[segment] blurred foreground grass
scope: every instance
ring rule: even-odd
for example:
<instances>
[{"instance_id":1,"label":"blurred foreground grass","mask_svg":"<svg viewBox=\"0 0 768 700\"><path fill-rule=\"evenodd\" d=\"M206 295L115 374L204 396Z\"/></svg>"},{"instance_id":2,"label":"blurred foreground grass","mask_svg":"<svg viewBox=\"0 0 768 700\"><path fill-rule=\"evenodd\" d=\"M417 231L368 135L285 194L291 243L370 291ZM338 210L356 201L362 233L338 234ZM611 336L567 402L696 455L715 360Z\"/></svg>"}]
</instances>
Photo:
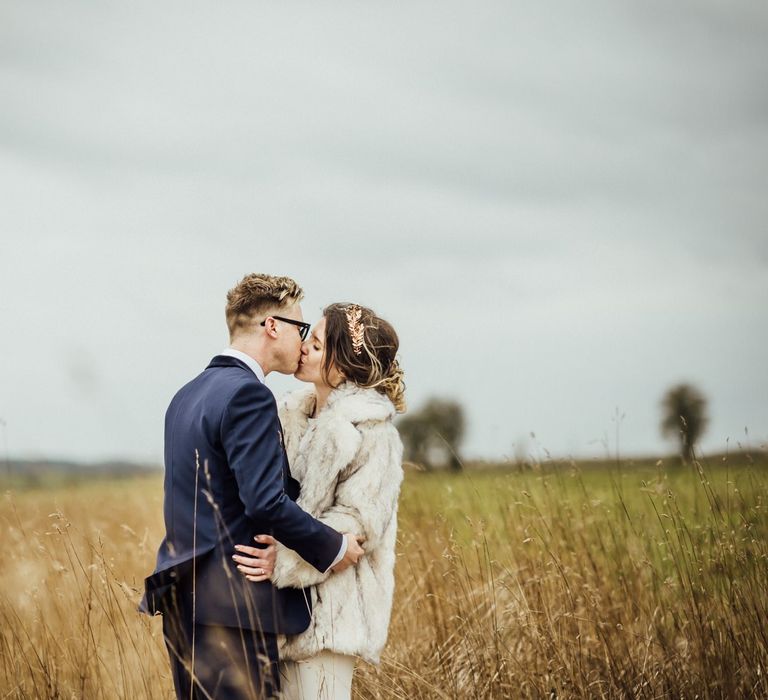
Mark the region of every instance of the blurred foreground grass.
<instances>
[{"instance_id":1,"label":"blurred foreground grass","mask_svg":"<svg viewBox=\"0 0 768 700\"><path fill-rule=\"evenodd\" d=\"M493 470L455 475L409 473L401 496L396 596L388 645L381 667L361 666L355 684L356 698L552 698L767 697L768 629L768 462L740 458L706 460L695 467L649 463L608 465L544 464L514 471ZM159 622L135 613L142 579L152 568L162 529L162 478L144 477L5 491L0 508L2 568L0 572L0 698L171 698L172 689Z\"/></svg>"}]
</instances>

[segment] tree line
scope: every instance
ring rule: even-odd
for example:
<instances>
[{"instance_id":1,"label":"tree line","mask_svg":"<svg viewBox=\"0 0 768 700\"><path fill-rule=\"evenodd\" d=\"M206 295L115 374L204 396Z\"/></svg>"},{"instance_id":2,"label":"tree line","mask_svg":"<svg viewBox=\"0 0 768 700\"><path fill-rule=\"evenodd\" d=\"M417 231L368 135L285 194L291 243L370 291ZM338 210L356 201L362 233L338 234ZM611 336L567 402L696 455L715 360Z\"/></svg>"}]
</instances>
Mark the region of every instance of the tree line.
<instances>
[{"instance_id":1,"label":"tree line","mask_svg":"<svg viewBox=\"0 0 768 700\"><path fill-rule=\"evenodd\" d=\"M405 460L416 464L428 470L446 467L453 471L460 471L463 467L461 444L465 435L466 421L462 405L453 399L432 397L418 410L410 412L398 421L397 426L403 441ZM689 383L681 383L666 390L661 402L662 416L660 427L663 436L674 438L679 444L679 454L683 463L690 463L694 459L696 446L708 424L707 400L699 389Z\"/></svg>"}]
</instances>

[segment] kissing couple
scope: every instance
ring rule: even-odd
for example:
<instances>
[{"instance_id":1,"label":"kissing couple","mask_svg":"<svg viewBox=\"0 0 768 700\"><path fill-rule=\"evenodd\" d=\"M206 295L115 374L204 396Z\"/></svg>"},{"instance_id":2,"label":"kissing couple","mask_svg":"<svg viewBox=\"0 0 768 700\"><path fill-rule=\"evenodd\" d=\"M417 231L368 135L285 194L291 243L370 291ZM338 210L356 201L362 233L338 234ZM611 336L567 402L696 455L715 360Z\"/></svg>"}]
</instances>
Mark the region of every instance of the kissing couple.
<instances>
[{"instance_id":1,"label":"kissing couple","mask_svg":"<svg viewBox=\"0 0 768 700\"><path fill-rule=\"evenodd\" d=\"M226 316L230 343L204 371L180 389L171 401L165 417L164 540L160 543L155 571L147 578L140 611L163 616L163 631L178 699L349 699L356 660L378 663L387 635L393 595L398 496L402 479L402 444L392 418L405 409L403 375L396 356L400 342L392 326L367 307L345 303L330 304L312 330L301 314L302 289L290 278L250 273L227 293ZM277 401L263 380L271 371L290 374L309 385Z\"/></svg>"}]
</instances>

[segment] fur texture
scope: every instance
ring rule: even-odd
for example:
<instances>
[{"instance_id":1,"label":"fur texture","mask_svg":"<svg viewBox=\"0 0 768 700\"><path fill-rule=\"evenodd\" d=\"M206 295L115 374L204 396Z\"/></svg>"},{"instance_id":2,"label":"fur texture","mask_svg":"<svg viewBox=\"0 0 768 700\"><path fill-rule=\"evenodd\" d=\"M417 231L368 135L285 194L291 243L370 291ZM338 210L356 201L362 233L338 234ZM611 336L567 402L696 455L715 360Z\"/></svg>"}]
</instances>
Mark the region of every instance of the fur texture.
<instances>
[{"instance_id":1,"label":"fur texture","mask_svg":"<svg viewBox=\"0 0 768 700\"><path fill-rule=\"evenodd\" d=\"M280 401L279 412L292 474L301 484L300 507L339 532L351 532L365 537L364 554L358 565L338 574L321 574L290 549L279 546L273 582L279 588L312 586L312 617L309 628L304 633L286 638L281 648L281 657L290 660L306 659L324 649L343 654L354 655L377 664L387 636L393 596L398 497L402 478L402 443L392 420L396 412L390 400L374 389L364 389L346 382L332 392L326 406L314 420L308 418L315 405L314 389L294 391Z\"/></svg>"}]
</instances>

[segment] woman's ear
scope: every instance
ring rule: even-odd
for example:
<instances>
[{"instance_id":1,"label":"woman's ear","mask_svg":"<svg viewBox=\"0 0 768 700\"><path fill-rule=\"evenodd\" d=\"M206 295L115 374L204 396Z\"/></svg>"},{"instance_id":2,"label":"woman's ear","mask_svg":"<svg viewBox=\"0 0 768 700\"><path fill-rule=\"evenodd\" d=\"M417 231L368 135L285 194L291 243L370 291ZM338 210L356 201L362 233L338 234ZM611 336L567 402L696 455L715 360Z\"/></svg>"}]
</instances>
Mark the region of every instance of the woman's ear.
<instances>
[{"instance_id":1,"label":"woman's ear","mask_svg":"<svg viewBox=\"0 0 768 700\"><path fill-rule=\"evenodd\" d=\"M329 373L329 382L335 389L340 385L346 381L346 378L342 372L337 369L334 364Z\"/></svg>"}]
</instances>

